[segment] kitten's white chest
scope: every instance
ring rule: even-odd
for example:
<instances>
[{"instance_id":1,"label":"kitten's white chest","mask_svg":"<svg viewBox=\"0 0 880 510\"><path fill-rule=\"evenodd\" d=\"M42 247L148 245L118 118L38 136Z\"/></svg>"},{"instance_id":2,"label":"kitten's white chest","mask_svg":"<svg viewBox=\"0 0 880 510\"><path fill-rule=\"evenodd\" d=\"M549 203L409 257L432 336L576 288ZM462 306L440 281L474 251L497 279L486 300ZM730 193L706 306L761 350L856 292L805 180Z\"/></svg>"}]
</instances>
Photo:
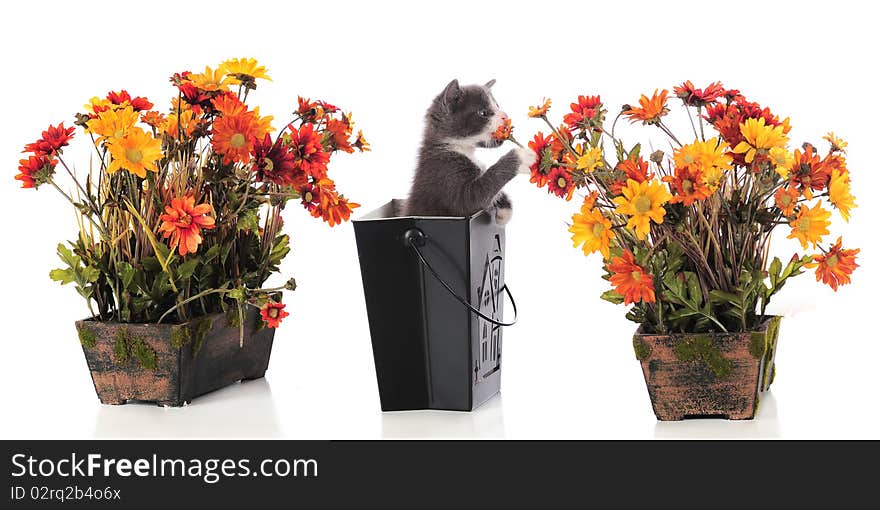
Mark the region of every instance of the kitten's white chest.
<instances>
[{"instance_id":1,"label":"kitten's white chest","mask_svg":"<svg viewBox=\"0 0 880 510\"><path fill-rule=\"evenodd\" d=\"M485 164L477 159L475 155L475 146L471 143L467 143L470 141L458 141L452 140L447 142L448 149L463 155L467 158L480 169L481 173L486 171L487 168Z\"/></svg>"}]
</instances>

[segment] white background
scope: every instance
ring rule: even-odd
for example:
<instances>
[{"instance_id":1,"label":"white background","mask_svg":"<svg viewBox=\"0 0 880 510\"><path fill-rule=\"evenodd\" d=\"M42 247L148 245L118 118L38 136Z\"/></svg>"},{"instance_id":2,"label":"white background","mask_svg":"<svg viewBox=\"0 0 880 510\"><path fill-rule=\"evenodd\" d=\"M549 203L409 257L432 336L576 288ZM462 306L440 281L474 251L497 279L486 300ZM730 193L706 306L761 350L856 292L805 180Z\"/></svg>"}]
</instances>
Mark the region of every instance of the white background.
<instances>
[{"instance_id":1,"label":"white background","mask_svg":"<svg viewBox=\"0 0 880 510\"><path fill-rule=\"evenodd\" d=\"M878 179L876 111L876 17L852 3L707 2L630 4L626 2L440 2L381 7L368 2L14 2L6 6L0 27L4 61L0 152L6 173L0 183L3 229L0 252L3 275L0 368L3 407L0 437L185 437L392 438L435 437L524 438L879 438L878 361L876 222ZM576 95L600 93L612 112L643 94L690 79L700 87L716 79L793 120L792 140L815 142L830 129L849 141L848 161L859 206L848 226L836 214L832 241L842 232L847 246L862 247L853 284L835 293L803 274L775 300L770 311L784 314L776 381L753 422L715 420L657 423L629 340L635 326L624 319L624 309L597 299L607 283L598 278L600 261L572 248L564 223L580 204L557 200L518 177L507 187L516 207L508 232L507 280L519 299L521 323L505 332L502 394L474 413L436 412L380 413L352 225L329 229L293 204L284 215L295 245L277 281L295 275L301 289L285 297L292 314L278 330L268 378L215 392L180 410L146 405L102 407L96 399L72 322L87 314L76 292L48 280L48 271L57 265L54 245L75 235L71 208L51 189L21 190L13 179L22 147L50 123L68 122L90 97L122 88L164 106L174 93L166 77L238 56L252 56L268 67L274 82L262 83L252 99L280 120L293 110L297 93L350 108L374 149L368 154L336 157L331 170L341 190L368 211L407 191L426 106L452 77L467 83L498 79L494 95L513 119L521 142L542 127L526 118L527 106L551 96L557 123ZM82 136L67 153L81 171L88 167L87 145ZM800 248L782 227L774 249L784 259ZM672 100L671 123L680 129L688 126L677 101ZM649 130L625 129L626 136L648 140ZM487 162L503 153L486 151Z\"/></svg>"}]
</instances>

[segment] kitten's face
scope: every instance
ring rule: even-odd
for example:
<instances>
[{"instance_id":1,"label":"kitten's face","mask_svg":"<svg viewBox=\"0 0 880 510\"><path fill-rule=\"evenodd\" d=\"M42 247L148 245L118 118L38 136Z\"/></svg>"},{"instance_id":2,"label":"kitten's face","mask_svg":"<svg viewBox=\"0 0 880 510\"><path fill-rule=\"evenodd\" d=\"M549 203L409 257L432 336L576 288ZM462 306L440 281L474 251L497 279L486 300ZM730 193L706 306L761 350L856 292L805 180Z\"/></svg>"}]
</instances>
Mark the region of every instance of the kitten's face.
<instances>
[{"instance_id":1,"label":"kitten's face","mask_svg":"<svg viewBox=\"0 0 880 510\"><path fill-rule=\"evenodd\" d=\"M504 143L495 139L492 134L507 119L490 92L490 88L494 83L494 79L485 85L459 86L458 81L454 79L435 100L429 112L429 127L438 135L444 138L454 139L460 143L481 147L496 147Z\"/></svg>"}]
</instances>

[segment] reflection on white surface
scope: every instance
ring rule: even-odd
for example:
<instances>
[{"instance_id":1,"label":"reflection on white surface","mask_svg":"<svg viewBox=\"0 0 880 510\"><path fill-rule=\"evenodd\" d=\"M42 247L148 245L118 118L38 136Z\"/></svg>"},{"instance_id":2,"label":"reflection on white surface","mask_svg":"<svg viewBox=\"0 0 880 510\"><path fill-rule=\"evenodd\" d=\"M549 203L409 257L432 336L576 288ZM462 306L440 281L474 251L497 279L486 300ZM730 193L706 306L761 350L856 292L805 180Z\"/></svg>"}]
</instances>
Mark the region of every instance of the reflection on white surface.
<instances>
[{"instance_id":1,"label":"reflection on white surface","mask_svg":"<svg viewBox=\"0 0 880 510\"><path fill-rule=\"evenodd\" d=\"M781 430L778 416L776 399L771 392L762 393L758 411L754 420L695 419L672 422L657 421L654 432L655 438L666 439L743 439L776 438L781 437Z\"/></svg>"},{"instance_id":2,"label":"reflection on white surface","mask_svg":"<svg viewBox=\"0 0 880 510\"><path fill-rule=\"evenodd\" d=\"M382 438L418 439L423 438L504 438L504 424L502 400L500 393L472 412L427 410L423 411L399 411L382 413Z\"/></svg>"},{"instance_id":3,"label":"reflection on white surface","mask_svg":"<svg viewBox=\"0 0 880 510\"><path fill-rule=\"evenodd\" d=\"M150 403L131 403L119 406L101 405L96 413L94 436L100 438L173 438L188 437L211 438L265 438L278 437L282 434L278 416L269 383L264 379L234 384L195 399L191 404L180 408L164 408Z\"/></svg>"}]
</instances>

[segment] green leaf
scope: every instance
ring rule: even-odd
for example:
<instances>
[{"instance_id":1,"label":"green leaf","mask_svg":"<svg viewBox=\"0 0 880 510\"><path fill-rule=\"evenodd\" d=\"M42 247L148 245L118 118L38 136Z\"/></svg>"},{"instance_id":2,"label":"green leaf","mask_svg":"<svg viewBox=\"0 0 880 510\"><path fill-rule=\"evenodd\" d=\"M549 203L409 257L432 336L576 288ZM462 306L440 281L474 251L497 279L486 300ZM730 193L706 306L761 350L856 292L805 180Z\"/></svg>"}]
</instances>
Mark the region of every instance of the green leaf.
<instances>
[{"instance_id":1,"label":"green leaf","mask_svg":"<svg viewBox=\"0 0 880 510\"><path fill-rule=\"evenodd\" d=\"M75 281L75 274L73 269L62 269L54 269L50 271L49 275L52 280L57 281L64 285Z\"/></svg>"},{"instance_id":2,"label":"green leaf","mask_svg":"<svg viewBox=\"0 0 880 510\"><path fill-rule=\"evenodd\" d=\"M212 261L219 256L220 252L220 245L213 245L203 255L204 259L204 263L207 265Z\"/></svg>"},{"instance_id":3,"label":"green leaf","mask_svg":"<svg viewBox=\"0 0 880 510\"><path fill-rule=\"evenodd\" d=\"M616 304L622 304L624 301L624 297L618 293L614 290L609 290L602 293L600 297L604 300Z\"/></svg>"},{"instance_id":4,"label":"green leaf","mask_svg":"<svg viewBox=\"0 0 880 510\"><path fill-rule=\"evenodd\" d=\"M94 267L90 266L84 268L80 274L82 281L78 282L83 284L96 282L100 276L100 271Z\"/></svg>"},{"instance_id":5,"label":"green leaf","mask_svg":"<svg viewBox=\"0 0 880 510\"><path fill-rule=\"evenodd\" d=\"M79 256L77 256L68 248L62 243L57 244L57 253L60 258L64 262L70 267L75 269L79 266L81 260Z\"/></svg>"},{"instance_id":6,"label":"green leaf","mask_svg":"<svg viewBox=\"0 0 880 510\"><path fill-rule=\"evenodd\" d=\"M241 231L242 230L254 232L259 231L259 217L256 211L248 209L239 215L237 226L237 230Z\"/></svg>"},{"instance_id":7,"label":"green leaf","mask_svg":"<svg viewBox=\"0 0 880 510\"><path fill-rule=\"evenodd\" d=\"M123 290L128 290L134 278L135 270L132 265L127 262L122 261L116 264L118 276L122 283Z\"/></svg>"},{"instance_id":8,"label":"green leaf","mask_svg":"<svg viewBox=\"0 0 880 510\"><path fill-rule=\"evenodd\" d=\"M194 257L187 260L178 266L177 271L177 275L179 279L184 281L190 279L196 268L201 261L198 257Z\"/></svg>"}]
</instances>

